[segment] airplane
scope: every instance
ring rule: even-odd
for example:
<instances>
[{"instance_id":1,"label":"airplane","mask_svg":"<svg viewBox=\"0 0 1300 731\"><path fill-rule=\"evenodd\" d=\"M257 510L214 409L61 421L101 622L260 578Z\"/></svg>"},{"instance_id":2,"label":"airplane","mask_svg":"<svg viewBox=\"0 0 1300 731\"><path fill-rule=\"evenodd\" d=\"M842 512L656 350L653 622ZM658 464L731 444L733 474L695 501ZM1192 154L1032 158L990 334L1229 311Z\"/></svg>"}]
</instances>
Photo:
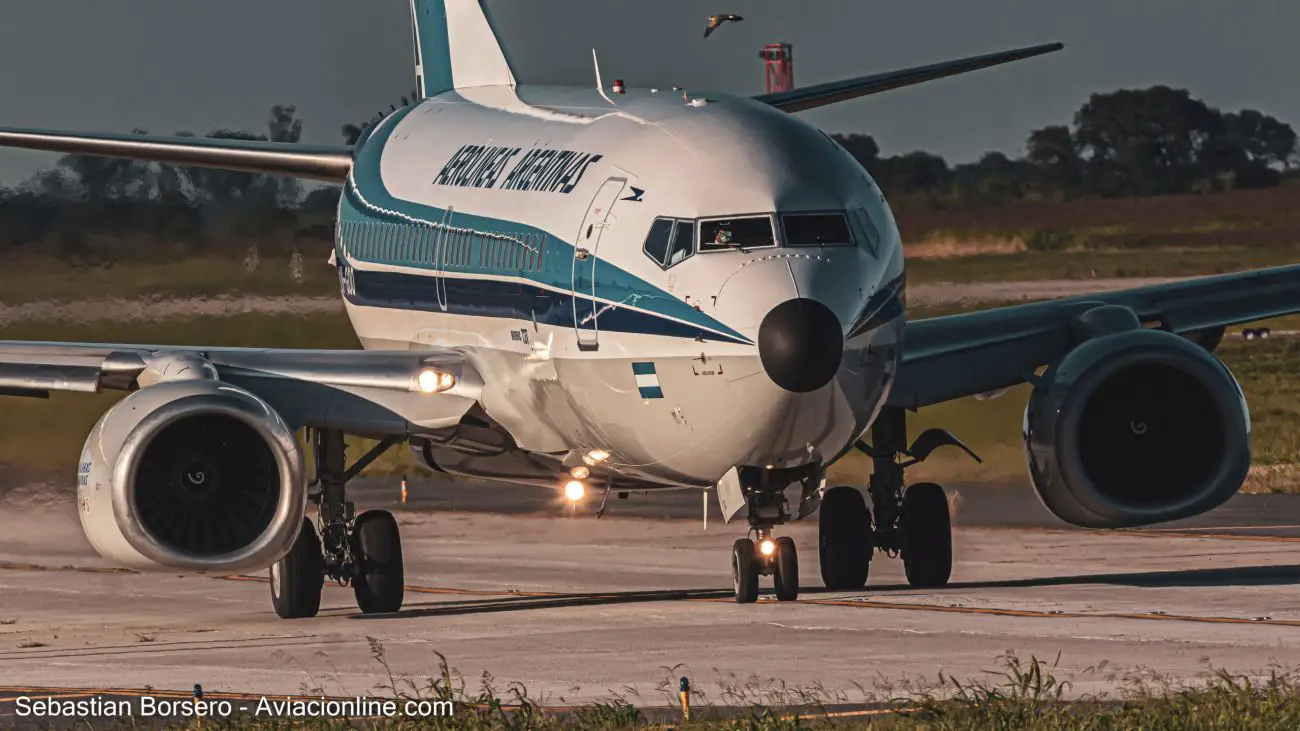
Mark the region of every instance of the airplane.
<instances>
[{"instance_id":1,"label":"airplane","mask_svg":"<svg viewBox=\"0 0 1300 731\"><path fill-rule=\"evenodd\" d=\"M966 448L952 433L932 428L908 443L907 414L932 404L1033 384L1022 422L1029 476L1045 507L1070 524L1097 529L1144 525L1203 513L1225 502L1243 484L1250 462L1250 423L1243 393L1214 351L1227 326L1300 311L1300 267L1288 266L921 320L907 318L904 253L898 228L880 188L851 155L797 112L1062 50L1054 43L749 97L611 85L579 87L521 85L480 0L411 0L418 99L382 118L346 147L3 128L0 146L302 177L342 184L331 263L362 350L237 349L106 343L0 342L0 394L44 398L52 392L126 391L87 437L78 470L79 519L94 549L116 563L150 571L269 571L272 605L280 618L314 617L327 578L351 585L361 613L396 613L404 602L402 550L398 526L389 511L355 512L346 485L386 450L407 444L432 471L570 490L713 489L728 522L745 512L748 530L730 552L735 601L756 602L760 576L770 576L777 601L796 600L800 584L796 547L775 529L818 513L820 578L829 590L859 591L877 554L901 558L912 586L943 587L952 572L951 516L942 486L905 481L905 470L943 446ZM826 485L826 468L855 449L872 457L868 485ZM345 435L375 438L379 445L348 464Z\"/></svg>"}]
</instances>

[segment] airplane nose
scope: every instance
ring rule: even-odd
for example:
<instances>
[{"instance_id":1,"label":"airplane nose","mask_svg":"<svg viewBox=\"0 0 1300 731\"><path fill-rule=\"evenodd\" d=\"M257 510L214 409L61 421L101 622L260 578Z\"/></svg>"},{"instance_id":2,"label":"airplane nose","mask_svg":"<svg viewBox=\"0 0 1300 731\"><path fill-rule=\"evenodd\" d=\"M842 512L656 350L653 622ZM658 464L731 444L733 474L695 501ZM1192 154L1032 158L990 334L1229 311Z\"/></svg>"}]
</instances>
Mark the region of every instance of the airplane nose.
<instances>
[{"instance_id":1,"label":"airplane nose","mask_svg":"<svg viewBox=\"0 0 1300 731\"><path fill-rule=\"evenodd\" d=\"M764 369L773 382L785 390L798 393L807 393L818 389L830 382L839 369L843 353L843 337L840 321L830 309L818 301L805 298L798 298L786 301L772 309L761 322L758 334L759 356Z\"/></svg>"}]
</instances>

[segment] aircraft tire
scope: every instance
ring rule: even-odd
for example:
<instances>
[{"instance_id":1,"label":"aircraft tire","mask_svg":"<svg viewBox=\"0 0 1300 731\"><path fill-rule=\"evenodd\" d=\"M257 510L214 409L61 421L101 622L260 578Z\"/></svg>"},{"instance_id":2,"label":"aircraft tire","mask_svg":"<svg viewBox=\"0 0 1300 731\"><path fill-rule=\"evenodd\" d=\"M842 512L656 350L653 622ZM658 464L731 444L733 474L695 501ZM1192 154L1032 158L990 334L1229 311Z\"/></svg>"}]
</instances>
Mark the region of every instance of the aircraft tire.
<instances>
[{"instance_id":1,"label":"aircraft tire","mask_svg":"<svg viewBox=\"0 0 1300 731\"><path fill-rule=\"evenodd\" d=\"M736 603L745 604L756 602L758 594L759 567L753 541L747 538L742 538L734 542L732 552L732 566L734 595Z\"/></svg>"},{"instance_id":2,"label":"aircraft tire","mask_svg":"<svg viewBox=\"0 0 1300 731\"><path fill-rule=\"evenodd\" d=\"M946 495L939 485L932 483L918 483L908 487L904 494L903 507L903 524L904 542L902 553L906 577L910 585L916 587L937 587L947 585L951 574L952 555L951 519Z\"/></svg>"},{"instance_id":3,"label":"aircraft tire","mask_svg":"<svg viewBox=\"0 0 1300 731\"><path fill-rule=\"evenodd\" d=\"M289 553L269 568L272 604L277 615L284 619L307 618L316 616L319 610L324 580L324 562L320 540L310 519L304 519L300 533Z\"/></svg>"},{"instance_id":4,"label":"aircraft tire","mask_svg":"<svg viewBox=\"0 0 1300 731\"><path fill-rule=\"evenodd\" d=\"M825 491L819 510L819 557L821 577L826 588L835 591L855 591L865 587L874 548L870 512L860 491L850 486L836 486Z\"/></svg>"},{"instance_id":5,"label":"aircraft tire","mask_svg":"<svg viewBox=\"0 0 1300 731\"><path fill-rule=\"evenodd\" d=\"M793 601L797 599L799 590L799 571L796 547L791 537L782 536L775 541L775 552L774 592L778 601Z\"/></svg>"},{"instance_id":6,"label":"aircraft tire","mask_svg":"<svg viewBox=\"0 0 1300 731\"><path fill-rule=\"evenodd\" d=\"M404 597L404 573L402 552L399 531L395 518L388 511L374 510L363 513L355 520L352 536L352 549L357 561L356 571L352 583L358 607L364 614L397 612L401 608Z\"/></svg>"}]
</instances>

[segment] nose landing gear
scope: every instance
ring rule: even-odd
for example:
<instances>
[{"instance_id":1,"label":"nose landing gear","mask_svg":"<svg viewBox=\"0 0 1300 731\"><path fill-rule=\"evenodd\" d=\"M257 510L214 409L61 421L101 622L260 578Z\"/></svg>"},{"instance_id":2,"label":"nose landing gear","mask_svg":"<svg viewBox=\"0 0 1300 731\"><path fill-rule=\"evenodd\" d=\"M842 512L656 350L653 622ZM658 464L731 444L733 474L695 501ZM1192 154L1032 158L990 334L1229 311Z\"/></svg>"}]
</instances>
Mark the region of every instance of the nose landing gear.
<instances>
[{"instance_id":1,"label":"nose landing gear","mask_svg":"<svg viewBox=\"0 0 1300 731\"><path fill-rule=\"evenodd\" d=\"M743 604L756 602L758 594L758 580L760 576L772 576L775 595L778 601L795 601L799 592L799 567L796 545L790 537L772 537L773 527L784 523L788 518L784 488L796 479L802 483L805 492L800 505L800 517L811 511L809 497L815 497L815 489L820 482L820 469L776 470L759 470L752 468L739 468L749 515L750 537L739 539L733 545L731 557L735 602Z\"/></svg>"},{"instance_id":2,"label":"nose landing gear","mask_svg":"<svg viewBox=\"0 0 1300 731\"><path fill-rule=\"evenodd\" d=\"M732 567L735 602L743 604L756 602L758 594L758 580L760 576L772 575L775 596L780 601L793 601L797 599L799 587L797 548L790 537L771 538L770 529L756 529L758 541L748 538L738 539L732 546Z\"/></svg>"}]
</instances>

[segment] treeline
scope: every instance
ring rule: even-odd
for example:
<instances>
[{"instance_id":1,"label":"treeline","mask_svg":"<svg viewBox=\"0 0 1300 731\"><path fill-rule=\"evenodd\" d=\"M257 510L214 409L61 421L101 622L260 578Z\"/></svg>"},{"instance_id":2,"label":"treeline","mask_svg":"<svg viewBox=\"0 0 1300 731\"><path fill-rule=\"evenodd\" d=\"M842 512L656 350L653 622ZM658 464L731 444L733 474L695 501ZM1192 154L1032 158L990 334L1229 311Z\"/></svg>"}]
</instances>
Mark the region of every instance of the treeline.
<instances>
[{"instance_id":1,"label":"treeline","mask_svg":"<svg viewBox=\"0 0 1300 731\"><path fill-rule=\"evenodd\" d=\"M307 242L330 241L339 192L338 186L321 186L306 193L300 181L276 176L207 169L90 156L66 155L15 189L0 189L0 251L18 249L28 253L58 256L92 264L106 260L179 258L203 253L243 255L247 245L255 243L265 255L287 254ZM304 125L292 105L277 105L271 109L264 133L223 129L205 135L209 138L299 143ZM191 137L193 133L179 132L176 136Z\"/></svg>"},{"instance_id":2,"label":"treeline","mask_svg":"<svg viewBox=\"0 0 1300 731\"><path fill-rule=\"evenodd\" d=\"M1158 86L1147 89L1094 94L1075 113L1072 126L1055 125L1032 131L1023 156L1013 158L999 152L989 152L976 162L951 166L940 156L921 151L883 158L873 137L863 134L835 135L836 140L866 167L895 204L941 206L988 205L1023 199L1065 200L1082 197L1132 197L1272 187L1297 173L1297 135L1289 125L1259 111L1222 112L1191 96L1187 90Z\"/></svg>"},{"instance_id":3,"label":"treeline","mask_svg":"<svg viewBox=\"0 0 1300 731\"><path fill-rule=\"evenodd\" d=\"M1024 154L1015 158L993 151L972 164L949 165L943 158L923 151L884 157L869 134L836 135L836 139L872 173L896 207L982 206L1027 199L1067 200L1084 197L1146 196L1275 186L1298 171L1297 136L1289 125L1258 111L1221 112L1194 98L1185 90L1157 87L1092 95L1075 114L1072 125L1050 126L1031 132ZM92 263L105 260L178 258L203 253L239 255L253 242L269 256L330 240L339 187L322 185L307 192L298 181L265 175L200 169L70 154L15 189L0 189L0 252L17 249ZM264 132L221 129L207 134L209 138L299 142L304 127L293 106L279 104L271 109ZM364 128L346 124L340 134L351 144Z\"/></svg>"}]
</instances>

